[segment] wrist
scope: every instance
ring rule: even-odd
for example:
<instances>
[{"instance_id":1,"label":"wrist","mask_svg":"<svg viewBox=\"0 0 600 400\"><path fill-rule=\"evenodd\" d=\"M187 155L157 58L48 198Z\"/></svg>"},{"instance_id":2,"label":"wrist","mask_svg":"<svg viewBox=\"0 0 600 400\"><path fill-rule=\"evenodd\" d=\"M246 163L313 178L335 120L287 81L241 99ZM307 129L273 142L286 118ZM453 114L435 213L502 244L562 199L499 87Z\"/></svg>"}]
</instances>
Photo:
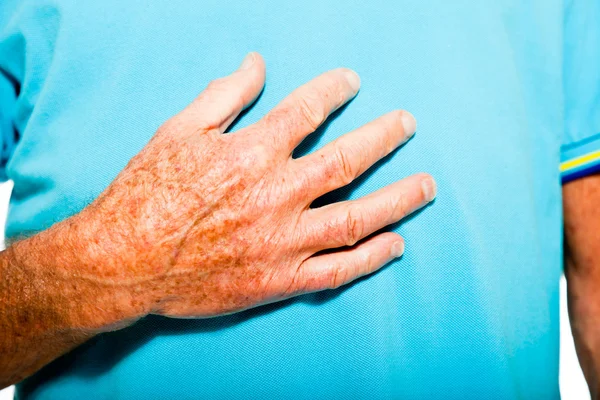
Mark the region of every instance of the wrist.
<instances>
[{"instance_id":1,"label":"wrist","mask_svg":"<svg viewBox=\"0 0 600 400\"><path fill-rule=\"evenodd\" d=\"M118 261L106 256L102 257L95 247L103 245L94 238L94 222L81 215L76 215L34 236L16 243L7 250L29 285L29 296L34 296L40 304L44 313L42 321L59 329L68 329L91 335L126 327L149 312L135 284L106 273L106 269L114 265ZM91 226L85 226L88 221Z\"/></svg>"}]
</instances>

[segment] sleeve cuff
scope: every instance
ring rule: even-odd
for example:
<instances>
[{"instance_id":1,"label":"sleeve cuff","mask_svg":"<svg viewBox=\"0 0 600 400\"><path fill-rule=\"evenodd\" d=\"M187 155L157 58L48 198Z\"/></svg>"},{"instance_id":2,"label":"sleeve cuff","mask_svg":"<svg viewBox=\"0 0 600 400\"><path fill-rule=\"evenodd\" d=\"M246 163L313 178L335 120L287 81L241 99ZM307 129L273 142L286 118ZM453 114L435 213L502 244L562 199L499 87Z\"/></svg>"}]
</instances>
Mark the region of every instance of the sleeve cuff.
<instances>
[{"instance_id":1,"label":"sleeve cuff","mask_svg":"<svg viewBox=\"0 0 600 400\"><path fill-rule=\"evenodd\" d=\"M561 156L560 171L561 179L563 184L568 182L600 171L600 132L584 140L568 145L561 147Z\"/></svg>"}]
</instances>

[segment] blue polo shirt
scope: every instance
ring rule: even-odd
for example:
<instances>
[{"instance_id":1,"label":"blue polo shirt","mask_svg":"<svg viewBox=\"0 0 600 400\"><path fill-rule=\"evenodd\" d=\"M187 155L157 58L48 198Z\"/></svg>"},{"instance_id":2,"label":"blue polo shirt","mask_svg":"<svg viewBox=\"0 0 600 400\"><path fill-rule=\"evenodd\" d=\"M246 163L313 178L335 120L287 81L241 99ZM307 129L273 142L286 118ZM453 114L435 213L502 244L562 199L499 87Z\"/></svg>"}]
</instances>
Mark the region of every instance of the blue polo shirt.
<instances>
[{"instance_id":1,"label":"blue polo shirt","mask_svg":"<svg viewBox=\"0 0 600 400\"><path fill-rule=\"evenodd\" d=\"M37 232L80 211L106 188L133 155L140 151L163 122L187 105L212 79L231 73L248 51L260 51L267 63L267 85L257 104L238 121L234 130L255 122L293 89L326 70L345 65L359 72L363 83L360 95L297 151L304 155L388 111L399 108L410 110L419 121L417 136L356 182L327 200L356 199L417 171L429 171L438 182L438 198L431 206L391 228L406 237L406 254L379 272L339 289L308 295L224 317L199 320L180 320L151 316L126 329L96 337L17 386L19 399L392 399L558 399L559 320L558 281L562 271L561 182L594 171L600 158L600 3L596 0L432 0L176 1L137 1L1 0L0 7L0 113L2 175L15 181L6 231L8 238Z\"/></svg>"}]
</instances>

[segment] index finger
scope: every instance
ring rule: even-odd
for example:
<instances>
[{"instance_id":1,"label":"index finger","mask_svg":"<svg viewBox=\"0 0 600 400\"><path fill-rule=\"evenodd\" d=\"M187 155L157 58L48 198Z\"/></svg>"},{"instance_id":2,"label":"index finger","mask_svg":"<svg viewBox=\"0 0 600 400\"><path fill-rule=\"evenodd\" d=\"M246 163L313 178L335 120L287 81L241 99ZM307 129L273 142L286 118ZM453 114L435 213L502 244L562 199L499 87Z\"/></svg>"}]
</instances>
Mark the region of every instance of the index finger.
<instances>
[{"instance_id":1,"label":"index finger","mask_svg":"<svg viewBox=\"0 0 600 400\"><path fill-rule=\"evenodd\" d=\"M346 103L356 95L360 86L360 79L355 71L345 68L339 68L327 72L319 76L295 90L271 111L259 122L272 136L276 144L281 146L291 155L295 147L309 134L315 131L328 117L332 113Z\"/></svg>"}]
</instances>

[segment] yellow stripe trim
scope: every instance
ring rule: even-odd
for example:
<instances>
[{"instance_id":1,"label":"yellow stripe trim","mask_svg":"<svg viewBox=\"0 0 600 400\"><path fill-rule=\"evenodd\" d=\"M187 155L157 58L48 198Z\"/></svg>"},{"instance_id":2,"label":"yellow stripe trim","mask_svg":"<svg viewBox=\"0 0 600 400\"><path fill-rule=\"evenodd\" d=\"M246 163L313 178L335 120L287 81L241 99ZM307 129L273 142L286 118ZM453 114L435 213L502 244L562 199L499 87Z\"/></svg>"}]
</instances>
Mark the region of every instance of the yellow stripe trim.
<instances>
[{"instance_id":1,"label":"yellow stripe trim","mask_svg":"<svg viewBox=\"0 0 600 400\"><path fill-rule=\"evenodd\" d=\"M579 167L590 162L595 160L600 159L600 149L599 151L595 151L575 158L571 160L560 163L560 171L562 172Z\"/></svg>"}]
</instances>

